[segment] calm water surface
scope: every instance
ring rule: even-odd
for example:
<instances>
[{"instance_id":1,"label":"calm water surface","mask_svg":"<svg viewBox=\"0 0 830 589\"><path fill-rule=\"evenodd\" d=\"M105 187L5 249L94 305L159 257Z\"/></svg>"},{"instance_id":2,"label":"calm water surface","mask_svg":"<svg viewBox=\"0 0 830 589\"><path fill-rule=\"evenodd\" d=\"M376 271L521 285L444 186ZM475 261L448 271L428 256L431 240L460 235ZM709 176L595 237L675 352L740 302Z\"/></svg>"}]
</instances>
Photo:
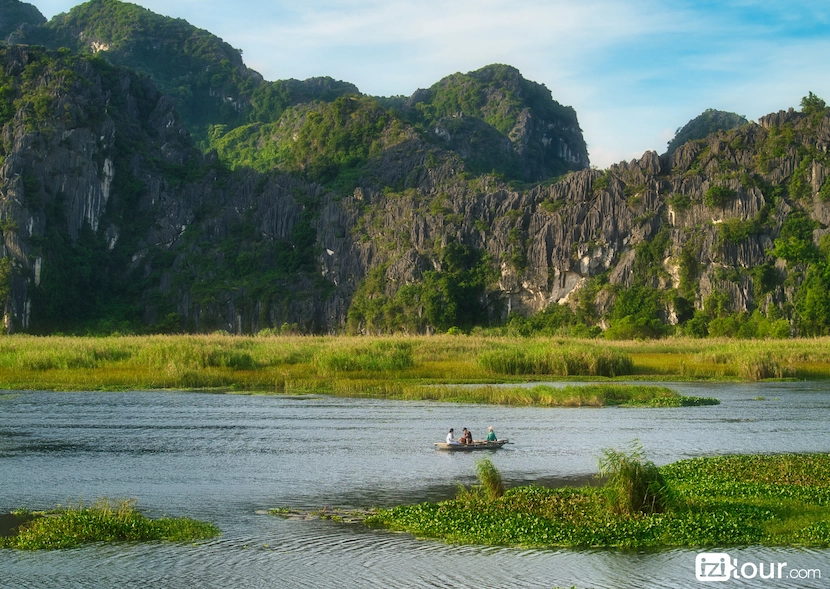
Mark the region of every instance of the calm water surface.
<instances>
[{"instance_id":1,"label":"calm water surface","mask_svg":"<svg viewBox=\"0 0 830 589\"><path fill-rule=\"evenodd\" d=\"M36 509L101 497L137 499L139 507L150 516L186 516L213 521L224 531L220 538L200 545L95 545L72 550L27 553L0 549L0 587L53 588L231 588L454 587L499 588L532 587L706 587L695 579L695 550L673 550L653 552L591 551L548 551L448 546L403 535L328 522L297 522L255 512L273 507L305 508L387 506L452 496L457 482L472 483L476 454L437 452L432 446L451 427L467 427L482 438L488 425L515 442L490 456L510 484L530 482L580 482L594 473L599 451L640 439L649 457L659 465L692 456L756 452L830 452L830 384L778 383L749 385L670 385L681 393L717 397L721 406L672 409L542 409L309 397L243 396L164 392L92 393L0 392L0 514L21 506ZM740 562L787 562L789 569L818 569L830 580L830 551L749 547L725 550ZM776 579L775 587L824 587L827 580ZM719 587L773 586L772 580L730 580Z\"/></svg>"}]
</instances>

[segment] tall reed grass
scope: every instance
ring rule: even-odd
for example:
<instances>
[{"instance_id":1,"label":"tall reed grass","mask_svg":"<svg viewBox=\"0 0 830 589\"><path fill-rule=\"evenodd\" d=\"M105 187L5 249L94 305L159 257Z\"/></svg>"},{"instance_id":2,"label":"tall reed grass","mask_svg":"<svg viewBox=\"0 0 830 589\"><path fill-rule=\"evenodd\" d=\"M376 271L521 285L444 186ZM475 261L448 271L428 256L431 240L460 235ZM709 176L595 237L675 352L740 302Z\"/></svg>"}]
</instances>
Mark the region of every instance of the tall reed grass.
<instances>
[{"instance_id":1,"label":"tall reed grass","mask_svg":"<svg viewBox=\"0 0 830 589\"><path fill-rule=\"evenodd\" d=\"M632 374L634 366L630 356L615 350L598 348L570 349L563 350L547 346L540 346L529 348L510 346L504 348L485 351L478 356L479 363L487 370L495 374L514 375L594 376L612 377Z\"/></svg>"},{"instance_id":2,"label":"tall reed grass","mask_svg":"<svg viewBox=\"0 0 830 589\"><path fill-rule=\"evenodd\" d=\"M489 458L485 458L476 461L476 472L481 488L488 499L493 500L503 496L506 488L502 475Z\"/></svg>"},{"instance_id":3,"label":"tall reed grass","mask_svg":"<svg viewBox=\"0 0 830 589\"><path fill-rule=\"evenodd\" d=\"M640 379L707 379L756 380L770 378L830 378L830 339L751 341L668 339L652 342L597 341L556 338L517 339L479 336L314 337L290 335L246 337L215 334L211 335L83 338L79 337L36 337L21 335L0 337L0 388L74 390L209 389L267 392L285 394L324 393L328 394L416 398L433 398L434 393L422 385L525 382L543 377L563 379L608 378L630 375ZM495 394L480 390L488 398Z\"/></svg>"},{"instance_id":4,"label":"tall reed grass","mask_svg":"<svg viewBox=\"0 0 830 589\"><path fill-rule=\"evenodd\" d=\"M644 451L639 442L634 442L626 450L604 449L599 459L600 475L606 478L604 490L610 509L616 514L631 515L638 513L652 514L663 512L672 504L672 493L665 479L654 463L646 459Z\"/></svg>"},{"instance_id":5,"label":"tall reed grass","mask_svg":"<svg viewBox=\"0 0 830 589\"><path fill-rule=\"evenodd\" d=\"M480 460L476 460L475 467L478 483L468 488L459 482L457 486L456 498L461 501L476 504L483 502L492 502L503 496L506 490L506 486L501 474L489 458L486 457Z\"/></svg>"},{"instance_id":6,"label":"tall reed grass","mask_svg":"<svg viewBox=\"0 0 830 589\"><path fill-rule=\"evenodd\" d=\"M637 384L600 383L588 385L569 385L562 387L546 385L538 385L530 387L498 386L457 386L399 387L399 398L408 399L425 399L441 401L503 405L553 407L594 407L617 406L663 407L700 406L720 404L717 399L681 396L668 387Z\"/></svg>"},{"instance_id":7,"label":"tall reed grass","mask_svg":"<svg viewBox=\"0 0 830 589\"><path fill-rule=\"evenodd\" d=\"M325 373L331 372L386 371L399 371L414 366L412 346L409 342L391 341L376 341L361 345L356 345L321 349L315 357L314 361L318 368Z\"/></svg>"}]
</instances>

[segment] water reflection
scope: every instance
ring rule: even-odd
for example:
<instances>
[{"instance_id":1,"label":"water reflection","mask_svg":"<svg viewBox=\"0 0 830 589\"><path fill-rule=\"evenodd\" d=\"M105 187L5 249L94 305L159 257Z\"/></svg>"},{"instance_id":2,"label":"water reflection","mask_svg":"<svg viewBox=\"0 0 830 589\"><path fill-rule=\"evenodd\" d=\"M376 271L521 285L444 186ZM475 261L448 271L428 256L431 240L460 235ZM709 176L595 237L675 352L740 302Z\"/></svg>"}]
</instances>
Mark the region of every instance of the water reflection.
<instances>
[{"instance_id":1,"label":"water reflection","mask_svg":"<svg viewBox=\"0 0 830 589\"><path fill-rule=\"evenodd\" d=\"M292 522L254 512L277 505L297 508L383 506L452 496L457 482L471 483L476 454L436 452L432 447L450 426L483 435L488 425L516 443L489 455L511 485L532 482L582 484L591 479L599 450L638 439L658 465L691 456L752 452L830 451L830 400L827 384L777 383L757 385L671 385L681 393L721 398L721 406L683 409L541 409L305 397L273 397L167 393L24 393L0 396L0 513L19 506L42 508L81 499L136 497L148 515L184 515L212 520L225 532L221 538L201 546L139 545L99 546L49 553L0 552L0 587L445 587L462 585L480 587L700 587L694 576L694 551L623 552L617 551L533 551L479 547L451 547L402 535L325 522ZM785 561L796 567L830 569L827 551L744 549L731 551L743 560ZM820 581L787 580L775 586L820 587Z\"/></svg>"}]
</instances>

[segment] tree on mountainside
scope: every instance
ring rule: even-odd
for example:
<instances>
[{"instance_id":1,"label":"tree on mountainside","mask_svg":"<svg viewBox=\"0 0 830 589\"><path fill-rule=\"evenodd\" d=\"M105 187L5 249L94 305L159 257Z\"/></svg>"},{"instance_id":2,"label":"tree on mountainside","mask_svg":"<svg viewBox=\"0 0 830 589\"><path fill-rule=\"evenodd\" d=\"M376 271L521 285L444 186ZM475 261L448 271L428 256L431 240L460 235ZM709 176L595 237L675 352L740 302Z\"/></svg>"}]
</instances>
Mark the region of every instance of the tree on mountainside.
<instances>
[{"instance_id":1,"label":"tree on mountainside","mask_svg":"<svg viewBox=\"0 0 830 589\"><path fill-rule=\"evenodd\" d=\"M826 110L826 105L825 101L814 94L810 91L807 96L803 97L800 103L802 113L809 115L817 114L818 113L823 115Z\"/></svg>"},{"instance_id":2,"label":"tree on mountainside","mask_svg":"<svg viewBox=\"0 0 830 589\"><path fill-rule=\"evenodd\" d=\"M808 116L811 124L815 127L828 110L825 101L811 92L809 92L807 96L803 97L800 104L802 113Z\"/></svg>"}]
</instances>

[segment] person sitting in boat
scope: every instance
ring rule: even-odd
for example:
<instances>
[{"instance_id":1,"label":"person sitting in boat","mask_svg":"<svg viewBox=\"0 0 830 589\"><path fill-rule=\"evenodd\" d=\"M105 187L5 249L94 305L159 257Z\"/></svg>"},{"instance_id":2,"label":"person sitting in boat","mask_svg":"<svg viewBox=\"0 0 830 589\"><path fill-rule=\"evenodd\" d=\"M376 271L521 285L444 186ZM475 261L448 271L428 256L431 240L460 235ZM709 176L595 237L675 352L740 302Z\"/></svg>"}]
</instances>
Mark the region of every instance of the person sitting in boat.
<instances>
[{"instance_id":1,"label":"person sitting in boat","mask_svg":"<svg viewBox=\"0 0 830 589\"><path fill-rule=\"evenodd\" d=\"M489 442L494 442L498 440L498 439L496 435L492 426L488 426L488 434L486 440Z\"/></svg>"},{"instance_id":2,"label":"person sitting in boat","mask_svg":"<svg viewBox=\"0 0 830 589\"><path fill-rule=\"evenodd\" d=\"M448 433L446 437L446 443L449 444L457 444L460 442L457 442L454 438L454 429L450 428Z\"/></svg>"},{"instance_id":3,"label":"person sitting in boat","mask_svg":"<svg viewBox=\"0 0 830 589\"><path fill-rule=\"evenodd\" d=\"M463 428L463 433L459 441L462 444L472 444L473 442L473 438L471 433L467 428Z\"/></svg>"}]
</instances>

